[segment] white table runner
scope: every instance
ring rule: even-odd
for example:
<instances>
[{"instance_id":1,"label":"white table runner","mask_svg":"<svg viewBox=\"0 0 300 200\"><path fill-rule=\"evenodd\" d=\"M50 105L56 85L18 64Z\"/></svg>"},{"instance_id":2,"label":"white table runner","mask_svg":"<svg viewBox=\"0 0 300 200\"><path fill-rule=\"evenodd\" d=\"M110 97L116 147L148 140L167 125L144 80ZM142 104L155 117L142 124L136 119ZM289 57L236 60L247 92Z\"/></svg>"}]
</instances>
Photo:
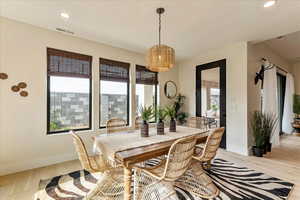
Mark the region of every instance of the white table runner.
<instances>
[{"instance_id":1,"label":"white table runner","mask_svg":"<svg viewBox=\"0 0 300 200\"><path fill-rule=\"evenodd\" d=\"M115 161L115 153L127 150L159 143L166 142L174 140L185 137L198 135L207 133L209 131L202 129L198 129L180 126L176 126L177 132L169 132L168 128L165 129L165 135L157 135L156 128L149 128L149 137L140 137L140 130L136 130L132 131L117 133L105 134L95 137L94 146L94 152L103 154L105 157L111 161Z\"/></svg>"}]
</instances>

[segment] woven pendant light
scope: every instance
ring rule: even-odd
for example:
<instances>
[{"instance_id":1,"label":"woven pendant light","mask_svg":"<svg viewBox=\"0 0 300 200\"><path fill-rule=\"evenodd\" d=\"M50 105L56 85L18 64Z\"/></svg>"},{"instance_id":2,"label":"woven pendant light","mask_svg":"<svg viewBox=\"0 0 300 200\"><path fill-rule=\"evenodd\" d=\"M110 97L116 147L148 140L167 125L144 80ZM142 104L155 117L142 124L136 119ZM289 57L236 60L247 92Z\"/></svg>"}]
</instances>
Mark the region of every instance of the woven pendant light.
<instances>
[{"instance_id":1,"label":"woven pendant light","mask_svg":"<svg viewBox=\"0 0 300 200\"><path fill-rule=\"evenodd\" d=\"M163 14L165 10L163 9L165 8L159 8L155 11L159 14L159 44L154 46L149 49L147 55L146 59L147 65L146 67L150 70L156 72L162 72L169 71L175 64L175 53L174 49L166 45L161 44L161 14Z\"/></svg>"}]
</instances>

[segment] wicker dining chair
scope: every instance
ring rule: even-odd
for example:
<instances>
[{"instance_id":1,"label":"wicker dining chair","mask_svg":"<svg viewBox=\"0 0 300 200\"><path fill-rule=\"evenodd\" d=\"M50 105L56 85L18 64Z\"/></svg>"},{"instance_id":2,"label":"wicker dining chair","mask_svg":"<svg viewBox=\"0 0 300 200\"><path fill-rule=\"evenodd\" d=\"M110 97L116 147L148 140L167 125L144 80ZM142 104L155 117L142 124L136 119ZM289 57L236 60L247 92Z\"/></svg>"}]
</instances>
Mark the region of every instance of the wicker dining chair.
<instances>
[{"instance_id":1,"label":"wicker dining chair","mask_svg":"<svg viewBox=\"0 0 300 200\"><path fill-rule=\"evenodd\" d=\"M187 120L187 126L193 128L205 129L206 130L208 129L208 125L206 117L189 117Z\"/></svg>"},{"instance_id":2,"label":"wicker dining chair","mask_svg":"<svg viewBox=\"0 0 300 200\"><path fill-rule=\"evenodd\" d=\"M147 169L138 167L134 167L134 173L135 171L134 180L134 199L137 200L143 199L144 200L160 200L165 199L174 200L179 200L174 189L174 181L180 177L187 170L190 165L194 151L196 141L195 137L185 138L176 140L172 145L169 151L167 158L159 165L155 166L151 169Z\"/></svg>"},{"instance_id":3,"label":"wicker dining chair","mask_svg":"<svg viewBox=\"0 0 300 200\"><path fill-rule=\"evenodd\" d=\"M223 128L218 128L213 131L208 137L207 141L203 149L196 147L195 152L192 163L189 168L183 176L176 180L175 185L180 188L185 190L198 197L208 199L212 199L218 196L220 191L213 182L211 178L208 176L203 168L203 163L212 160L215 156L218 149L225 129Z\"/></svg>"},{"instance_id":4,"label":"wicker dining chair","mask_svg":"<svg viewBox=\"0 0 300 200\"><path fill-rule=\"evenodd\" d=\"M73 141L75 145L82 167L86 170L93 173L98 172L102 172L101 176L96 185L86 196L85 199L88 200L122 200L124 192L123 169L122 167L118 167L114 168L108 166L104 159L101 155L93 156L94 157L89 156L82 140L78 135L73 132L75 131L70 131L73 138Z\"/></svg>"},{"instance_id":5,"label":"wicker dining chair","mask_svg":"<svg viewBox=\"0 0 300 200\"><path fill-rule=\"evenodd\" d=\"M73 142L75 146L77 152L82 168L90 172L104 172L106 169L107 171L107 166L104 161L103 157L101 155L89 156L86 149L85 145L82 139L78 135L73 132L75 131L70 131L71 134L73 138Z\"/></svg>"},{"instance_id":6,"label":"wicker dining chair","mask_svg":"<svg viewBox=\"0 0 300 200\"><path fill-rule=\"evenodd\" d=\"M115 168L108 170L101 174L101 176L96 185L93 189L89 191L83 200L123 200L124 198L124 183L123 168L121 167L117 167L119 168Z\"/></svg>"},{"instance_id":7,"label":"wicker dining chair","mask_svg":"<svg viewBox=\"0 0 300 200\"><path fill-rule=\"evenodd\" d=\"M127 126L126 128L127 123L124 119L116 118L111 118L113 119L109 119L106 124L107 133L109 134L110 133L118 132L127 130Z\"/></svg>"},{"instance_id":8,"label":"wicker dining chair","mask_svg":"<svg viewBox=\"0 0 300 200\"><path fill-rule=\"evenodd\" d=\"M208 137L204 147L198 146L196 146L195 151L194 158L204 164L207 163L206 168L206 169L210 169L211 168L211 164L212 158L213 160L216 155L217 151L220 145L225 129L223 126L222 128L218 128L213 130Z\"/></svg>"},{"instance_id":9,"label":"wicker dining chair","mask_svg":"<svg viewBox=\"0 0 300 200\"><path fill-rule=\"evenodd\" d=\"M138 130L139 129L141 124L142 124L142 117L141 116L137 116L135 119L135 129Z\"/></svg>"}]
</instances>

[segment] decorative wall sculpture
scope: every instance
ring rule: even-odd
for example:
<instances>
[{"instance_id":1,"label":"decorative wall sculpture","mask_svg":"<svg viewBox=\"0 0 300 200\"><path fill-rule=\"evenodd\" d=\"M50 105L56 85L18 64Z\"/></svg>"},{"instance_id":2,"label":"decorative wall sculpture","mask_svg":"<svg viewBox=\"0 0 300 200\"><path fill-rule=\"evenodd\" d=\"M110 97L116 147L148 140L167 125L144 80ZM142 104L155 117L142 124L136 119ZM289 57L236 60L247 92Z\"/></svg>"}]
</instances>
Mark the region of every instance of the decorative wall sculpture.
<instances>
[{"instance_id":1,"label":"decorative wall sculpture","mask_svg":"<svg viewBox=\"0 0 300 200\"><path fill-rule=\"evenodd\" d=\"M23 97L27 97L28 96L28 92L24 90L20 92L20 95Z\"/></svg>"},{"instance_id":2,"label":"decorative wall sculpture","mask_svg":"<svg viewBox=\"0 0 300 200\"><path fill-rule=\"evenodd\" d=\"M26 97L28 96L28 92L24 90L21 89L24 89L28 86L27 85L25 82L20 82L16 85L13 85L11 88L12 91L15 92L19 92L20 91L20 93L19 94L21 95L19 96ZM8 75L5 73L0 73L0 80L4 80L8 79ZM21 92L20 90L21 90L22 90Z\"/></svg>"},{"instance_id":3,"label":"decorative wall sculpture","mask_svg":"<svg viewBox=\"0 0 300 200\"><path fill-rule=\"evenodd\" d=\"M17 85L13 85L11 88L12 91L15 92L19 92L20 90L20 89Z\"/></svg>"},{"instance_id":4,"label":"decorative wall sculpture","mask_svg":"<svg viewBox=\"0 0 300 200\"><path fill-rule=\"evenodd\" d=\"M5 73L0 73L0 78L1 80L5 80L8 79L8 75Z\"/></svg>"},{"instance_id":5,"label":"decorative wall sculpture","mask_svg":"<svg viewBox=\"0 0 300 200\"><path fill-rule=\"evenodd\" d=\"M18 85L18 87L23 89L27 87L27 84L24 82L20 82Z\"/></svg>"},{"instance_id":6,"label":"decorative wall sculpture","mask_svg":"<svg viewBox=\"0 0 300 200\"><path fill-rule=\"evenodd\" d=\"M22 90L24 89L28 86L27 85L25 82L20 82L16 85L13 85L11 88L12 91L15 92L19 92L20 90L20 96L25 97L29 96L28 95L28 92L26 90Z\"/></svg>"}]
</instances>

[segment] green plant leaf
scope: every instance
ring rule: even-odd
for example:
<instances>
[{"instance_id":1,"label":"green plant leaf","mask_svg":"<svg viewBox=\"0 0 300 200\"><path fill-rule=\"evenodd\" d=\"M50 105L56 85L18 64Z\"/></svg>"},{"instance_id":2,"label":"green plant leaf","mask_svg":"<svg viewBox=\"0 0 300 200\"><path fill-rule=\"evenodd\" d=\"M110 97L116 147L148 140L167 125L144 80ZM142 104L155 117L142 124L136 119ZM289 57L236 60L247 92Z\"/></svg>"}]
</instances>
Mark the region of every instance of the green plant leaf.
<instances>
[{"instance_id":1,"label":"green plant leaf","mask_svg":"<svg viewBox=\"0 0 300 200\"><path fill-rule=\"evenodd\" d=\"M293 110L294 113L298 115L300 115L300 95L298 95L294 94Z\"/></svg>"},{"instance_id":2,"label":"green plant leaf","mask_svg":"<svg viewBox=\"0 0 300 200\"><path fill-rule=\"evenodd\" d=\"M144 107L142 106L139 107L139 112L141 116L141 118L145 121L149 121L154 115L154 111L153 106L147 106L149 107L145 106Z\"/></svg>"}]
</instances>

